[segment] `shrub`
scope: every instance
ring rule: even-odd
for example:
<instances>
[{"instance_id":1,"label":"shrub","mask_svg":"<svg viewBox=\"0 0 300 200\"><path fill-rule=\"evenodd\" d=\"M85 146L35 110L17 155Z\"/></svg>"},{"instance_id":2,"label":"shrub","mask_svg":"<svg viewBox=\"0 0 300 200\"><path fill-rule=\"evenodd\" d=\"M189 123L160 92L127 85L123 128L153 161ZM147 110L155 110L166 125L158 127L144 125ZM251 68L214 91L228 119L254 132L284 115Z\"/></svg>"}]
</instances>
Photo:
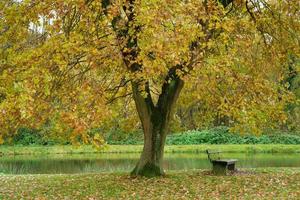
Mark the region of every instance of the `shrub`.
<instances>
[{"instance_id":1,"label":"shrub","mask_svg":"<svg viewBox=\"0 0 300 200\"><path fill-rule=\"evenodd\" d=\"M13 144L20 145L41 145L45 143L45 142L39 132L39 131L33 129L25 128L19 128L14 138L13 139Z\"/></svg>"},{"instance_id":2,"label":"shrub","mask_svg":"<svg viewBox=\"0 0 300 200\"><path fill-rule=\"evenodd\" d=\"M249 135L241 135L229 132L229 128L225 127L219 127L200 131L195 130L171 135L167 136L167 140L166 143L170 145L181 145L204 144L300 144L300 136L283 133L278 133L271 135L263 135L259 136Z\"/></svg>"}]
</instances>

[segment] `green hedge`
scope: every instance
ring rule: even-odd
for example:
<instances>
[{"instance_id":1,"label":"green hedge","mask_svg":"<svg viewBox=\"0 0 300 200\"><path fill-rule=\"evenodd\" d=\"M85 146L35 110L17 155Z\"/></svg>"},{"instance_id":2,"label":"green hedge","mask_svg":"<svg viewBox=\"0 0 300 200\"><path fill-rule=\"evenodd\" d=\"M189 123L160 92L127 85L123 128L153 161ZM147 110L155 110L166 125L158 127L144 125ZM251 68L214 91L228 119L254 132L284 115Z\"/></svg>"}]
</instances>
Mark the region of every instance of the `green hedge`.
<instances>
[{"instance_id":1,"label":"green hedge","mask_svg":"<svg viewBox=\"0 0 300 200\"><path fill-rule=\"evenodd\" d=\"M66 140L62 140L58 138L48 137L50 136L45 133L45 129L39 130L27 128L22 127L24 128L19 128L18 130L12 139L5 142L5 144L12 145L21 145L25 146L36 145L62 145L69 144L71 143Z\"/></svg>"},{"instance_id":2,"label":"green hedge","mask_svg":"<svg viewBox=\"0 0 300 200\"><path fill-rule=\"evenodd\" d=\"M229 132L229 128L225 127L219 127L211 129L200 131L187 131L187 132L170 135L167 138L167 144L172 145L181 145L204 144L300 144L300 136L282 133L278 133L271 135L263 135L259 136L247 135L242 135L236 134Z\"/></svg>"},{"instance_id":3,"label":"green hedge","mask_svg":"<svg viewBox=\"0 0 300 200\"><path fill-rule=\"evenodd\" d=\"M39 131L33 129L25 128L19 128L15 136L13 138L12 143L18 145L44 145L46 142L43 138Z\"/></svg>"},{"instance_id":4,"label":"green hedge","mask_svg":"<svg viewBox=\"0 0 300 200\"><path fill-rule=\"evenodd\" d=\"M172 134L167 136L166 143L169 145L185 145L208 144L300 144L300 136L279 132L272 134L258 136L250 135L245 135L243 136L239 134L231 133L228 127L217 127L211 129L199 131L195 130L191 131L187 131L182 133ZM143 144L142 133L134 133L128 134L124 133L114 132L110 136L106 138L107 144L130 145Z\"/></svg>"},{"instance_id":5,"label":"green hedge","mask_svg":"<svg viewBox=\"0 0 300 200\"><path fill-rule=\"evenodd\" d=\"M275 133L271 135L262 135L258 137L251 135L243 135L236 134L229 132L229 128L225 127L218 127L216 128L199 131L195 130L186 132L169 135L167 137L166 143L169 145L184 145L207 144L300 144L300 135L295 135L283 133ZM20 128L10 144L19 145L62 145L67 144L65 141L55 140L52 138L47 138L43 132L35 130L24 128ZM134 145L143 144L143 134L140 132L127 133L117 130L106 133L105 139L108 144L119 145Z\"/></svg>"}]
</instances>

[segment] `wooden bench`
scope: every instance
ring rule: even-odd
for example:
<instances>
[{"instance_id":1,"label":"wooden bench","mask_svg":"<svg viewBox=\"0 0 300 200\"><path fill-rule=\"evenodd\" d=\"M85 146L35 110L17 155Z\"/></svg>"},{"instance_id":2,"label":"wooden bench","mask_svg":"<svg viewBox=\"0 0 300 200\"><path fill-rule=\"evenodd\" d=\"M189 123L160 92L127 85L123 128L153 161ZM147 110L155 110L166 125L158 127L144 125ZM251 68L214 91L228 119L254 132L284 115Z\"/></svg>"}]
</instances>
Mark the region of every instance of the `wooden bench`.
<instances>
[{"instance_id":1,"label":"wooden bench","mask_svg":"<svg viewBox=\"0 0 300 200\"><path fill-rule=\"evenodd\" d=\"M206 150L206 152L208 156L209 161L212 163L213 167L213 172L214 174L218 174L222 175L226 174L227 170L234 171L235 169L235 163L238 161L235 159L221 159L220 157L220 153L223 153L219 151L212 151ZM218 154L217 158L212 158L211 155L214 154Z\"/></svg>"}]
</instances>

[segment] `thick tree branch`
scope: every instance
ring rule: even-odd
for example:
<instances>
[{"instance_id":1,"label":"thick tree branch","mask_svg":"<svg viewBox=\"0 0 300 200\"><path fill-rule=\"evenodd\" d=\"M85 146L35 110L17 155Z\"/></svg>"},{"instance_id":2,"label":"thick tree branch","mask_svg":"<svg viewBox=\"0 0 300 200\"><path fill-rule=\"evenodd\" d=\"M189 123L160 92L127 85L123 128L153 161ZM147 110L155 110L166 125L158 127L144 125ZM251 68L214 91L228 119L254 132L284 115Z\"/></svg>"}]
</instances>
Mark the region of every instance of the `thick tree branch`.
<instances>
[{"instance_id":1,"label":"thick tree branch","mask_svg":"<svg viewBox=\"0 0 300 200\"><path fill-rule=\"evenodd\" d=\"M151 124L151 116L153 112L153 109L151 105L147 99L143 96L141 91L140 90L139 86L140 84L136 82L132 81L132 90L133 96L136 106L140 120L141 120L144 131L144 133L151 132L152 127Z\"/></svg>"},{"instance_id":2,"label":"thick tree branch","mask_svg":"<svg viewBox=\"0 0 300 200\"><path fill-rule=\"evenodd\" d=\"M177 66L175 67L170 69L168 74L166 78L165 77L165 82L162 87L162 91L159 97L156 107L161 111L163 115L169 115L168 111L169 112L172 110L173 106L177 99L181 90L183 87L184 83L176 73L176 69L177 71L180 67L181 66Z\"/></svg>"}]
</instances>

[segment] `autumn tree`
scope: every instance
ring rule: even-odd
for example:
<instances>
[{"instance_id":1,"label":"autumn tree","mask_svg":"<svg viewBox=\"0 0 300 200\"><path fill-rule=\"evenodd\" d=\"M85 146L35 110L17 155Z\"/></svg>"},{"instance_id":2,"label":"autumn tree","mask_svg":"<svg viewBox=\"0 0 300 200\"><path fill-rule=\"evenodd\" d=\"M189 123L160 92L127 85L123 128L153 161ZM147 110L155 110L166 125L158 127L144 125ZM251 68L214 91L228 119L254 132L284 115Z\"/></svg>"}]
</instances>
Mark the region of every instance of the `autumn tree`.
<instances>
[{"instance_id":1,"label":"autumn tree","mask_svg":"<svg viewBox=\"0 0 300 200\"><path fill-rule=\"evenodd\" d=\"M75 142L79 138L85 142L91 142L99 144L103 142L100 135L90 137L87 133L89 129L96 127L112 115L107 104L124 97L131 97L134 101L144 134L144 147L140 159L132 172L133 175L159 176L164 174L162 164L165 141L174 107L184 87L189 99L182 98L187 103L196 101L218 106L220 115L229 117L237 122L236 130L253 129L257 132L269 123L286 120L284 110L287 103L293 100L293 96L280 81L286 78L288 57L291 52L299 58L299 4L297 0L283 1L276 3L264 1L194 0L187 1L181 0L105 0L101 1L87 0L43 0L39 1L27 0L20 1L4 0L0 2L0 40L1 44L0 95L0 120L1 138L9 137L19 125L37 126L52 117L60 123L60 130L67 128L72 130L70 137Z\"/></svg>"}]
</instances>

